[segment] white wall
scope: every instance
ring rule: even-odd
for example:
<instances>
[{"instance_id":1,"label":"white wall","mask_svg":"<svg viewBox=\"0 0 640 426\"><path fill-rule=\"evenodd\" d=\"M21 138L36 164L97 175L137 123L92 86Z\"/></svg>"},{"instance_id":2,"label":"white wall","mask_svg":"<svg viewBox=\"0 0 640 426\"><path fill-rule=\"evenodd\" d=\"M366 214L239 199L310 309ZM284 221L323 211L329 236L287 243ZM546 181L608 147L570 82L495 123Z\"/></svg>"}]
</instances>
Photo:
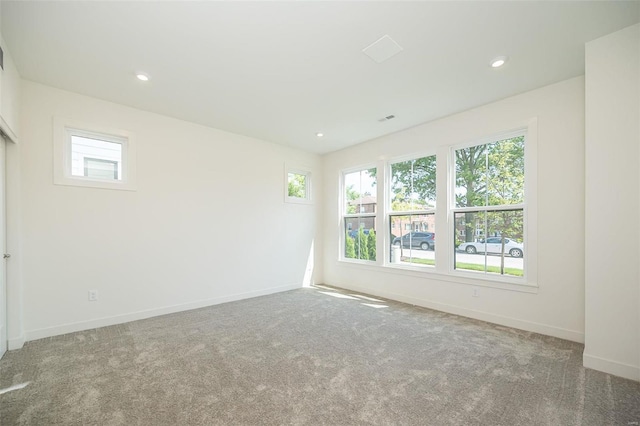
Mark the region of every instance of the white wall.
<instances>
[{"instance_id":1,"label":"white wall","mask_svg":"<svg viewBox=\"0 0 640 426\"><path fill-rule=\"evenodd\" d=\"M0 126L11 141L6 143L5 195L6 217L6 253L11 253L11 258L3 263L6 268L7 323L8 329L9 349L14 349L21 346L24 340L22 319L21 250L20 232L21 228L21 210L20 171L19 152L21 148L18 140L20 119L20 97L21 79L13 61L11 54L2 36L2 32L0 27L0 43L4 52L4 69L0 74ZM0 15L2 9L0 4Z\"/></svg>"},{"instance_id":2,"label":"white wall","mask_svg":"<svg viewBox=\"0 0 640 426\"><path fill-rule=\"evenodd\" d=\"M19 107L20 97L19 93L20 89L20 77L9 50L0 33L0 45L4 51L3 59L4 69L0 70L0 127L4 132L12 141L17 142L19 131Z\"/></svg>"},{"instance_id":3,"label":"white wall","mask_svg":"<svg viewBox=\"0 0 640 426\"><path fill-rule=\"evenodd\" d=\"M322 180L319 156L277 145L185 122L24 81L22 88L21 186L22 194L24 329L27 340L164 313L284 290L302 286L308 265L316 264L314 280L320 281L321 251L315 234L318 224ZM136 192L53 185L53 120L55 116L133 132L137 146L137 188ZM315 205L284 203L284 163L309 167L315 180L313 184ZM100 301L88 302L88 289L98 289ZM309 256L315 244L316 256L309 263Z\"/></svg>"},{"instance_id":4,"label":"white wall","mask_svg":"<svg viewBox=\"0 0 640 426\"><path fill-rule=\"evenodd\" d=\"M578 77L358 145L326 156L324 166L325 198L324 215L325 283L493 322L577 341L584 340L584 78ZM536 238L538 243L537 292L529 293L490 287L479 287L479 297L472 297L474 287L483 286L481 281L471 282L445 275L400 271L380 266L361 266L338 261L339 251L339 227L338 190L341 169L347 168L403 155L442 151L442 147L474 140L518 127L536 117L538 125L537 208L538 233L528 236L529 240ZM442 242L446 231L435 229Z\"/></svg>"},{"instance_id":5,"label":"white wall","mask_svg":"<svg viewBox=\"0 0 640 426\"><path fill-rule=\"evenodd\" d=\"M585 366L640 381L640 272L638 268L640 257L640 147L640 24L590 42L586 46L586 198L585 202L586 268L586 333L584 359Z\"/></svg>"}]
</instances>

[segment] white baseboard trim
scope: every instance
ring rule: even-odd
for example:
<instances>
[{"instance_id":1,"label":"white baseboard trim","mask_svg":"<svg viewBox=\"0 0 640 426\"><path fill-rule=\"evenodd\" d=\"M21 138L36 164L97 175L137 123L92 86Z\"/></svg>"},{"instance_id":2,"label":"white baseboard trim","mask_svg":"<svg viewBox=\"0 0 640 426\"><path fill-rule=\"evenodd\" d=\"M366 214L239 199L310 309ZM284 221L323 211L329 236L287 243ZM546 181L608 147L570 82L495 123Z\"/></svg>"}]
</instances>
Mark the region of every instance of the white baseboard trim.
<instances>
[{"instance_id":1,"label":"white baseboard trim","mask_svg":"<svg viewBox=\"0 0 640 426\"><path fill-rule=\"evenodd\" d=\"M622 363L608 359L607 359L584 353L583 356L583 366L588 368L624 378L637 381L640 381L640 367Z\"/></svg>"},{"instance_id":2,"label":"white baseboard trim","mask_svg":"<svg viewBox=\"0 0 640 426\"><path fill-rule=\"evenodd\" d=\"M290 285L275 287L249 292L236 294L210 299L201 300L175 305L141 311L120 315L73 323L69 323L56 326L32 330L26 332L22 344L26 341L30 341L64 334L120 324L148 318L206 307L224 303L257 297L291 290L301 288L302 284L292 284Z\"/></svg>"},{"instance_id":3,"label":"white baseboard trim","mask_svg":"<svg viewBox=\"0 0 640 426\"><path fill-rule=\"evenodd\" d=\"M15 350L20 349L24 346L25 342L25 337L23 336L18 337L20 338L9 339L8 342L8 349L11 350Z\"/></svg>"},{"instance_id":4,"label":"white baseboard trim","mask_svg":"<svg viewBox=\"0 0 640 426\"><path fill-rule=\"evenodd\" d=\"M579 343L584 343L584 333L577 331L562 328L519 319L456 306L417 298L386 291L379 291L362 287L350 285L347 286L335 285L335 287L356 291L406 303L431 309L475 319L522 330L533 332Z\"/></svg>"}]
</instances>

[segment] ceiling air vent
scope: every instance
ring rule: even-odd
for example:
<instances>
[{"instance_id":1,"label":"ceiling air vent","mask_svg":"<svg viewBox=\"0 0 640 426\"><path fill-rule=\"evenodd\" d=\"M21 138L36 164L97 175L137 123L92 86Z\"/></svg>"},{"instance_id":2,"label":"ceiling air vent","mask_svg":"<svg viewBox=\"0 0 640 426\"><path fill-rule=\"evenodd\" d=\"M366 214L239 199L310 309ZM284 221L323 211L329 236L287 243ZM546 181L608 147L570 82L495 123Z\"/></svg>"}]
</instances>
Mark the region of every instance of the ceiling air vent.
<instances>
[{"instance_id":1,"label":"ceiling air vent","mask_svg":"<svg viewBox=\"0 0 640 426\"><path fill-rule=\"evenodd\" d=\"M399 44L388 35L386 35L362 50L362 52L376 62L381 63L401 52L403 49Z\"/></svg>"},{"instance_id":2,"label":"ceiling air vent","mask_svg":"<svg viewBox=\"0 0 640 426\"><path fill-rule=\"evenodd\" d=\"M382 118L377 121L382 122L390 120L396 117L394 116L396 115L389 115L387 116Z\"/></svg>"}]
</instances>

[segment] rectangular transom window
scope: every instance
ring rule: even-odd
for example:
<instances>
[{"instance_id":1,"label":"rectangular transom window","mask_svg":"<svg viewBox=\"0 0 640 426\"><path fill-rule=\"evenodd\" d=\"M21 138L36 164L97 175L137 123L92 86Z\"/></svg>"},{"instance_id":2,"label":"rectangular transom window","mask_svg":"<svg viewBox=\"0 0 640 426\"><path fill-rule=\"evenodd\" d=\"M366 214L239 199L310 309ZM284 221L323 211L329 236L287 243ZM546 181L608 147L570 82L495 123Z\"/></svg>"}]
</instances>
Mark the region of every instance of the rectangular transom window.
<instances>
[{"instance_id":1,"label":"rectangular transom window","mask_svg":"<svg viewBox=\"0 0 640 426\"><path fill-rule=\"evenodd\" d=\"M123 138L116 143L111 136L110 141L91 138L74 134L73 130L69 130L71 133L71 172L72 176L78 176L87 177L92 179L111 180L121 180L122 172L122 147L124 142Z\"/></svg>"},{"instance_id":2,"label":"rectangular transom window","mask_svg":"<svg viewBox=\"0 0 640 426\"><path fill-rule=\"evenodd\" d=\"M481 273L520 277L524 276L525 237L524 233L525 203L524 191L525 175L525 136L522 132L513 136L489 142L454 150L455 166L455 206L453 210L455 259L454 266L456 270L475 271Z\"/></svg>"},{"instance_id":3,"label":"rectangular transom window","mask_svg":"<svg viewBox=\"0 0 640 426\"><path fill-rule=\"evenodd\" d=\"M358 259L368 261L375 261L377 245L376 238L376 221L377 209L376 188L376 168L371 168L343 174L344 200L343 222L344 226L344 258L349 259Z\"/></svg>"},{"instance_id":4,"label":"rectangular transom window","mask_svg":"<svg viewBox=\"0 0 640 426\"><path fill-rule=\"evenodd\" d=\"M418 266L435 266L435 243L436 239L435 228L436 186L436 156L427 156L400 162L392 163L390 169L391 196L389 212L389 230L391 247L389 261L393 264L408 264Z\"/></svg>"},{"instance_id":5,"label":"rectangular transom window","mask_svg":"<svg viewBox=\"0 0 640 426\"><path fill-rule=\"evenodd\" d=\"M69 120L55 119L54 148L54 184L114 189L135 190L135 147L130 133L125 131L100 128Z\"/></svg>"}]
</instances>

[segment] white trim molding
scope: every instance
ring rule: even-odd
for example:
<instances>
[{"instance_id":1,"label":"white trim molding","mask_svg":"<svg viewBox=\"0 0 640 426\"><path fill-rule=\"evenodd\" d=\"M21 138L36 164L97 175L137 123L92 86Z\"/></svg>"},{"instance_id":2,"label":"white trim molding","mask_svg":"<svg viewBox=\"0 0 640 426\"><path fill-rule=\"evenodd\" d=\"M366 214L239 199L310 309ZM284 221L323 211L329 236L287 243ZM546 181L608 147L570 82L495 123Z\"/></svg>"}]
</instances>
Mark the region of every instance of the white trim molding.
<instances>
[{"instance_id":1,"label":"white trim molding","mask_svg":"<svg viewBox=\"0 0 640 426\"><path fill-rule=\"evenodd\" d=\"M584 353L583 356L583 367L588 368L635 381L640 381L640 367L622 363L616 361L595 356Z\"/></svg>"},{"instance_id":2,"label":"white trim molding","mask_svg":"<svg viewBox=\"0 0 640 426\"><path fill-rule=\"evenodd\" d=\"M452 314L513 328L559 338L579 343L584 343L584 333L577 331L519 319L466 308L447 304L440 303L386 291L380 291L368 288L353 285L343 286L328 284L335 287L389 299Z\"/></svg>"},{"instance_id":3,"label":"white trim molding","mask_svg":"<svg viewBox=\"0 0 640 426\"><path fill-rule=\"evenodd\" d=\"M50 327L32 330L26 332L26 341L30 341L60 335L81 331L102 327L116 325L163 315L207 307L219 304L241 300L302 288L302 283L297 283L288 285L264 289L250 292L233 294L210 299L206 299L154 309L145 310L131 313L66 324Z\"/></svg>"},{"instance_id":4,"label":"white trim molding","mask_svg":"<svg viewBox=\"0 0 640 426\"><path fill-rule=\"evenodd\" d=\"M15 350L20 349L24 346L25 342L25 338L24 335L18 338L10 339L8 341L8 349L11 350Z\"/></svg>"}]
</instances>

